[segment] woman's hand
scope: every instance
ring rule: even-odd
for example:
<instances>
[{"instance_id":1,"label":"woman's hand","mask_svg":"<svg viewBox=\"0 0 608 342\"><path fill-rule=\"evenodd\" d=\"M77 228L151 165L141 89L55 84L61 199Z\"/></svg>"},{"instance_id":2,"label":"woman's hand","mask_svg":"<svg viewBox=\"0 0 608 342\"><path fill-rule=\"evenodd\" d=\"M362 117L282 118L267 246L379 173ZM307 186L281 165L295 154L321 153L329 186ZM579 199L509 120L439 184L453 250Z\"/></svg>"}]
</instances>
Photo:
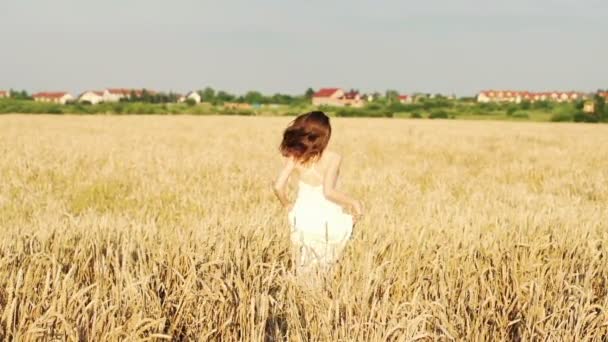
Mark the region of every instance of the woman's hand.
<instances>
[{"instance_id":1,"label":"woman's hand","mask_svg":"<svg viewBox=\"0 0 608 342\"><path fill-rule=\"evenodd\" d=\"M353 218L355 222L360 220L363 215L364 209L363 205L361 201L355 200L352 206L353 216Z\"/></svg>"},{"instance_id":2,"label":"woman's hand","mask_svg":"<svg viewBox=\"0 0 608 342\"><path fill-rule=\"evenodd\" d=\"M290 205L286 192L287 184L291 174L294 169L294 163L291 159L287 159L284 168L280 173L273 186L274 193L284 208L288 208Z\"/></svg>"}]
</instances>

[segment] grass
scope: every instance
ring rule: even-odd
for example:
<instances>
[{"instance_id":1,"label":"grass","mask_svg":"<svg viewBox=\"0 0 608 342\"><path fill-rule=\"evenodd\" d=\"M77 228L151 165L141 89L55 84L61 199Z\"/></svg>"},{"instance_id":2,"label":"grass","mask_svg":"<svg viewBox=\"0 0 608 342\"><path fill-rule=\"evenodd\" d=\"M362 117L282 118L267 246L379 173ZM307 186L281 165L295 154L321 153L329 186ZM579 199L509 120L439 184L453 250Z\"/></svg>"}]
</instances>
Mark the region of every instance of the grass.
<instances>
[{"instance_id":1,"label":"grass","mask_svg":"<svg viewBox=\"0 0 608 342\"><path fill-rule=\"evenodd\" d=\"M165 116L49 116L5 115L0 120L0 340L296 340L350 341L469 340L603 340L608 336L607 258L608 218L605 161L608 127L598 125L440 120L334 119L332 148L344 154L341 186L364 201L368 210L340 263L320 286L292 275L286 221L269 188L281 164L276 145L289 118Z\"/></svg>"}]
</instances>

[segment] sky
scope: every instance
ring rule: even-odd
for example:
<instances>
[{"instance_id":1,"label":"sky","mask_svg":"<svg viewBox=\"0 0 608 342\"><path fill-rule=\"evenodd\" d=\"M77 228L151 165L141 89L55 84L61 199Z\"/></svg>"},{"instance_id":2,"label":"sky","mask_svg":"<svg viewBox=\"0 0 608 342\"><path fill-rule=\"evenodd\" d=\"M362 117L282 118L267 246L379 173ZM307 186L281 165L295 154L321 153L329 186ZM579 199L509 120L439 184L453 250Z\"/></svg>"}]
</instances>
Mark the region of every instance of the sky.
<instances>
[{"instance_id":1,"label":"sky","mask_svg":"<svg viewBox=\"0 0 608 342\"><path fill-rule=\"evenodd\" d=\"M591 91L608 86L608 0L428 0L422 1L400 0L164 0L0 0L0 89L25 89L31 92L61 90L77 93L85 90L118 87L184 92L209 86L235 93L258 90L268 94L276 92L302 94L307 88L336 87L366 91L397 90L404 93L420 92L471 95L483 89L544 90L570 90Z\"/></svg>"}]
</instances>

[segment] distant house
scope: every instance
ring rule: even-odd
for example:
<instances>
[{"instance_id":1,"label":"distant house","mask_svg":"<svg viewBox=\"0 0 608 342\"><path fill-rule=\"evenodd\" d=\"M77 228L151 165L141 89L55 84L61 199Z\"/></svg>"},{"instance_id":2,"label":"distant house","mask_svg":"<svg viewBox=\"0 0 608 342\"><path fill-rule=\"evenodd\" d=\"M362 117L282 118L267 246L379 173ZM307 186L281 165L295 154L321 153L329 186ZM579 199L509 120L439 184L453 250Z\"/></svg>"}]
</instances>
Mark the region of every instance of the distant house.
<instances>
[{"instance_id":1,"label":"distant house","mask_svg":"<svg viewBox=\"0 0 608 342\"><path fill-rule=\"evenodd\" d=\"M104 90L103 95L103 101L106 102L118 102L122 99L128 98L131 96L131 92L129 89L125 89L111 88L112 89L108 89Z\"/></svg>"},{"instance_id":2,"label":"distant house","mask_svg":"<svg viewBox=\"0 0 608 342\"><path fill-rule=\"evenodd\" d=\"M477 97L477 101L481 103L497 102L501 102L520 103L525 96L530 96L526 94L528 92L512 91L508 91L510 90L505 91L499 90L500 91L488 90L487 91L483 91L479 93Z\"/></svg>"},{"instance_id":3,"label":"distant house","mask_svg":"<svg viewBox=\"0 0 608 342\"><path fill-rule=\"evenodd\" d=\"M608 100L608 91L601 91L596 94L600 96L601 97L603 97L607 102Z\"/></svg>"},{"instance_id":4,"label":"distant house","mask_svg":"<svg viewBox=\"0 0 608 342\"><path fill-rule=\"evenodd\" d=\"M183 96L179 96L179 98L178 102L185 102L188 100L192 100L196 103L200 103L202 99L200 95L196 92L192 91Z\"/></svg>"},{"instance_id":5,"label":"distant house","mask_svg":"<svg viewBox=\"0 0 608 342\"><path fill-rule=\"evenodd\" d=\"M583 94L578 92L559 92L555 91L551 92L541 92L537 93L525 91L502 91L486 90L479 93L476 100L480 103L487 103L491 102L498 103L504 102L513 103L520 103L524 101L534 102L541 101L566 102L571 102L586 98Z\"/></svg>"},{"instance_id":6,"label":"distant house","mask_svg":"<svg viewBox=\"0 0 608 342\"><path fill-rule=\"evenodd\" d=\"M10 91L6 91L0 90L0 98L9 98L11 96Z\"/></svg>"},{"instance_id":7,"label":"distant house","mask_svg":"<svg viewBox=\"0 0 608 342\"><path fill-rule=\"evenodd\" d=\"M567 93L568 97L567 101L570 102L581 100L585 98L585 96L583 93L577 92L569 92Z\"/></svg>"},{"instance_id":8,"label":"distant house","mask_svg":"<svg viewBox=\"0 0 608 342\"><path fill-rule=\"evenodd\" d=\"M477 101L480 103L485 103L494 102L496 95L494 91L490 90L486 91L483 91L479 93L477 97Z\"/></svg>"},{"instance_id":9,"label":"distant house","mask_svg":"<svg viewBox=\"0 0 608 342\"><path fill-rule=\"evenodd\" d=\"M86 102L94 105L104 101L104 92L102 91L86 91L79 96L78 99L79 102Z\"/></svg>"},{"instance_id":10,"label":"distant house","mask_svg":"<svg viewBox=\"0 0 608 342\"><path fill-rule=\"evenodd\" d=\"M586 113L590 114L595 113L595 102L593 101L587 101L584 103L583 112Z\"/></svg>"},{"instance_id":11,"label":"distant house","mask_svg":"<svg viewBox=\"0 0 608 342\"><path fill-rule=\"evenodd\" d=\"M534 94L530 92L526 91L524 91L521 96L521 100L524 101L529 102L533 102L534 100Z\"/></svg>"},{"instance_id":12,"label":"distant house","mask_svg":"<svg viewBox=\"0 0 608 342\"><path fill-rule=\"evenodd\" d=\"M313 95L312 100L312 104L315 106L324 106L322 105L331 106L344 106L341 99L344 95L344 91L339 88L322 88Z\"/></svg>"},{"instance_id":13,"label":"distant house","mask_svg":"<svg viewBox=\"0 0 608 342\"><path fill-rule=\"evenodd\" d=\"M365 103L364 102L359 93L360 92L354 91L350 91L346 93L345 93L341 99L340 97L340 99L343 104L343 106L354 107L358 108L363 107Z\"/></svg>"},{"instance_id":14,"label":"distant house","mask_svg":"<svg viewBox=\"0 0 608 342\"><path fill-rule=\"evenodd\" d=\"M66 92L39 92L32 96L35 102L48 102L52 103L65 104L69 101L74 100L73 96Z\"/></svg>"},{"instance_id":15,"label":"distant house","mask_svg":"<svg viewBox=\"0 0 608 342\"><path fill-rule=\"evenodd\" d=\"M342 89L338 88L322 88L314 94L312 98L312 102L314 106L329 106L342 107L346 106L359 108L364 106L365 101L360 94L356 91L350 91L345 93Z\"/></svg>"},{"instance_id":16,"label":"distant house","mask_svg":"<svg viewBox=\"0 0 608 342\"><path fill-rule=\"evenodd\" d=\"M129 99L133 94L138 97L143 95L144 91L150 95L154 95L157 93L154 91L142 89L136 89L114 88L110 88L103 91L103 102L118 102L123 99Z\"/></svg>"},{"instance_id":17,"label":"distant house","mask_svg":"<svg viewBox=\"0 0 608 342\"><path fill-rule=\"evenodd\" d=\"M559 102L560 97L560 93L554 91L550 93L550 100L554 101L555 102Z\"/></svg>"},{"instance_id":18,"label":"distant house","mask_svg":"<svg viewBox=\"0 0 608 342\"><path fill-rule=\"evenodd\" d=\"M412 103L412 98L410 96L406 95L400 95L399 94L398 99L401 104L405 104Z\"/></svg>"}]
</instances>

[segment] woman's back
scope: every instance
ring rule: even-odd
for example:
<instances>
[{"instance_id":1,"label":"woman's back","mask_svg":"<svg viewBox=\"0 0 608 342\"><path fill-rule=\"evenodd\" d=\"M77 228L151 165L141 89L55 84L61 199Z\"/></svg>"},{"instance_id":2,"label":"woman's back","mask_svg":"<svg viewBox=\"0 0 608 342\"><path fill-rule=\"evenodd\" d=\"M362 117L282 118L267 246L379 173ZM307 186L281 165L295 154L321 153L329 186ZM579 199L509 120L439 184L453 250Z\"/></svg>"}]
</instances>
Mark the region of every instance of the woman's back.
<instances>
[{"instance_id":1,"label":"woman's back","mask_svg":"<svg viewBox=\"0 0 608 342\"><path fill-rule=\"evenodd\" d=\"M339 157L337 153L330 151L325 151L318 160L312 161L304 165L302 164L296 164L295 169L296 169L299 182L309 186L316 187L322 187L324 183L325 177L330 163L332 159Z\"/></svg>"}]
</instances>

